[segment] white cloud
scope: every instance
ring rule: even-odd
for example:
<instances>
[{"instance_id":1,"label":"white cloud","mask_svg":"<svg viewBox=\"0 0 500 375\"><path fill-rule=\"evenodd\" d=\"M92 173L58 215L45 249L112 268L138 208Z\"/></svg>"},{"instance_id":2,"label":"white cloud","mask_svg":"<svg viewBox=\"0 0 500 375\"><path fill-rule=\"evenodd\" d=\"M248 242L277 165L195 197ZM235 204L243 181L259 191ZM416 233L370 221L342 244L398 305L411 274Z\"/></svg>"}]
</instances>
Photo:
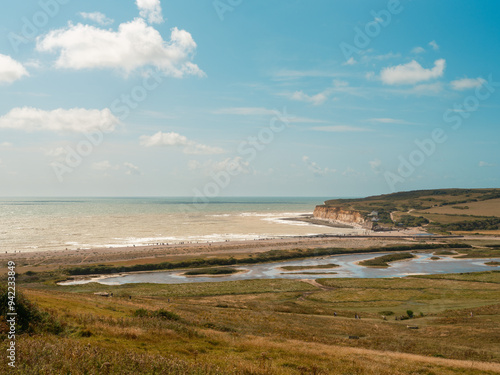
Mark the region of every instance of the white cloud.
<instances>
[{"instance_id":1,"label":"white cloud","mask_svg":"<svg viewBox=\"0 0 500 375\"><path fill-rule=\"evenodd\" d=\"M419 95L435 95L439 93L443 90L443 84L440 82L434 82L436 83L427 84L423 84L413 87L409 93Z\"/></svg>"},{"instance_id":2,"label":"white cloud","mask_svg":"<svg viewBox=\"0 0 500 375\"><path fill-rule=\"evenodd\" d=\"M28 72L23 65L10 57L6 55L0 54L0 83L11 83L25 76L29 76Z\"/></svg>"},{"instance_id":3,"label":"white cloud","mask_svg":"<svg viewBox=\"0 0 500 375\"><path fill-rule=\"evenodd\" d=\"M349 86L349 82L343 80L335 79L333 81L333 86L336 88L344 88Z\"/></svg>"},{"instance_id":4,"label":"white cloud","mask_svg":"<svg viewBox=\"0 0 500 375\"><path fill-rule=\"evenodd\" d=\"M316 94L317 95L310 96L306 94L302 91L295 91L289 98L296 101L300 101L310 103L317 106L325 103L328 98L327 94L324 92Z\"/></svg>"},{"instance_id":5,"label":"white cloud","mask_svg":"<svg viewBox=\"0 0 500 375\"><path fill-rule=\"evenodd\" d=\"M40 69L42 66L41 62L39 60L33 59L27 60L29 61L24 62L24 66L27 67L29 67L35 69Z\"/></svg>"},{"instance_id":6,"label":"white cloud","mask_svg":"<svg viewBox=\"0 0 500 375\"><path fill-rule=\"evenodd\" d=\"M387 124L406 124L408 125L415 124L415 123L404 120L391 118L372 118L367 121L380 123Z\"/></svg>"},{"instance_id":7,"label":"white cloud","mask_svg":"<svg viewBox=\"0 0 500 375\"><path fill-rule=\"evenodd\" d=\"M277 116L281 119L288 121L290 123L323 123L328 122L324 120L314 119L303 117L288 115L286 111L286 108L281 112L277 110L268 109L263 107L234 107L230 108L224 108L216 110L212 112L213 114L224 115L230 115L253 116Z\"/></svg>"},{"instance_id":8,"label":"white cloud","mask_svg":"<svg viewBox=\"0 0 500 375\"><path fill-rule=\"evenodd\" d=\"M78 108L68 109L59 109L48 111L30 107L24 107L13 109L5 115L0 117L0 128L21 130L30 132L33 131L45 131L62 132L66 131L83 133L98 130L113 131L120 122L109 109L98 110L94 110Z\"/></svg>"},{"instance_id":9,"label":"white cloud","mask_svg":"<svg viewBox=\"0 0 500 375\"><path fill-rule=\"evenodd\" d=\"M342 175L346 177L356 177L360 176L360 173L353 169L354 168L348 167L343 173L342 171Z\"/></svg>"},{"instance_id":10,"label":"white cloud","mask_svg":"<svg viewBox=\"0 0 500 375\"><path fill-rule=\"evenodd\" d=\"M438 50L439 49L439 45L435 42L437 41L432 40L434 41L429 42L428 45L432 47L434 50Z\"/></svg>"},{"instance_id":11,"label":"white cloud","mask_svg":"<svg viewBox=\"0 0 500 375\"><path fill-rule=\"evenodd\" d=\"M410 51L415 54L419 54L425 52L425 49L422 47L418 46L414 48Z\"/></svg>"},{"instance_id":12,"label":"white cloud","mask_svg":"<svg viewBox=\"0 0 500 375\"><path fill-rule=\"evenodd\" d=\"M186 138L186 137L174 132L167 133L159 132L151 136L144 135L140 137L140 145L147 147L182 147L184 154L219 154L225 152L221 148L208 146L207 145L199 144Z\"/></svg>"},{"instance_id":13,"label":"white cloud","mask_svg":"<svg viewBox=\"0 0 500 375\"><path fill-rule=\"evenodd\" d=\"M111 164L108 160L104 160L106 161L95 162L92 164L91 168L95 170L101 171L116 170L120 167L119 166L115 166Z\"/></svg>"},{"instance_id":14,"label":"white cloud","mask_svg":"<svg viewBox=\"0 0 500 375\"><path fill-rule=\"evenodd\" d=\"M244 161L242 157L238 156L231 158L227 158L221 161L205 160L207 161L201 162L196 160L192 160L188 162L188 168L191 170L202 170L206 175L210 175L222 171L228 171L242 173L247 174L250 172L249 167L251 162Z\"/></svg>"},{"instance_id":15,"label":"white cloud","mask_svg":"<svg viewBox=\"0 0 500 375\"><path fill-rule=\"evenodd\" d=\"M4 143L0 143L0 147L5 147L5 148L13 146L12 145L12 143L8 142L2 142Z\"/></svg>"},{"instance_id":16,"label":"white cloud","mask_svg":"<svg viewBox=\"0 0 500 375\"><path fill-rule=\"evenodd\" d=\"M303 156L302 160L306 165L308 170L312 172L314 175L319 176L324 176L328 174L329 173L334 173L337 171L336 170L325 167L326 168L322 168L315 162L311 161L309 157L307 156Z\"/></svg>"},{"instance_id":17,"label":"white cloud","mask_svg":"<svg viewBox=\"0 0 500 375\"><path fill-rule=\"evenodd\" d=\"M377 174L381 173L381 168L382 164L381 160L377 159L374 160L370 161L369 162L370 168L371 168L373 172Z\"/></svg>"},{"instance_id":18,"label":"white cloud","mask_svg":"<svg viewBox=\"0 0 500 375\"><path fill-rule=\"evenodd\" d=\"M349 82L343 80L337 79L332 80L332 87L328 87L323 91L315 95L310 96L306 94L302 91L296 91L293 93L287 95L291 100L300 101L310 103L316 106L322 105L328 100L329 96L336 92L345 92L352 93L352 90L349 86Z\"/></svg>"},{"instance_id":19,"label":"white cloud","mask_svg":"<svg viewBox=\"0 0 500 375\"><path fill-rule=\"evenodd\" d=\"M128 162L123 163L123 165L115 165L106 160L98 162L94 162L91 166L91 169L98 171L104 172L111 171L125 170L125 174L130 175L140 175L141 173L139 168L133 164Z\"/></svg>"},{"instance_id":20,"label":"white cloud","mask_svg":"<svg viewBox=\"0 0 500 375\"><path fill-rule=\"evenodd\" d=\"M380 76L383 83L391 85L408 84L415 84L419 82L427 81L441 77L444 72L446 63L444 59L440 59L435 61L433 69L424 69L419 63L414 60L406 64L384 68L381 72Z\"/></svg>"},{"instance_id":21,"label":"white cloud","mask_svg":"<svg viewBox=\"0 0 500 375\"><path fill-rule=\"evenodd\" d=\"M125 174L126 173L128 175L140 175L141 173L140 168L129 162L125 162L123 165L126 170Z\"/></svg>"},{"instance_id":22,"label":"white cloud","mask_svg":"<svg viewBox=\"0 0 500 375\"><path fill-rule=\"evenodd\" d=\"M312 127L311 129L316 131L331 132L366 132L373 131L370 129L351 126L345 125L335 125L333 126L324 126Z\"/></svg>"},{"instance_id":23,"label":"white cloud","mask_svg":"<svg viewBox=\"0 0 500 375\"><path fill-rule=\"evenodd\" d=\"M354 65L358 62L352 57L350 58L345 62L341 65Z\"/></svg>"},{"instance_id":24,"label":"white cloud","mask_svg":"<svg viewBox=\"0 0 500 375\"><path fill-rule=\"evenodd\" d=\"M149 23L153 24L154 23L162 23L163 21L162 10L160 0L136 0L136 4L140 11L140 15L142 18L147 19Z\"/></svg>"},{"instance_id":25,"label":"white cloud","mask_svg":"<svg viewBox=\"0 0 500 375\"><path fill-rule=\"evenodd\" d=\"M484 161L480 161L479 163L479 167L495 167L496 165L497 164L489 163Z\"/></svg>"},{"instance_id":26,"label":"white cloud","mask_svg":"<svg viewBox=\"0 0 500 375\"><path fill-rule=\"evenodd\" d=\"M316 78L321 77L337 77L343 74L336 73L330 70L305 70L303 71L286 69L282 69L274 74L273 78L280 81L285 80L295 80L314 77Z\"/></svg>"},{"instance_id":27,"label":"white cloud","mask_svg":"<svg viewBox=\"0 0 500 375\"><path fill-rule=\"evenodd\" d=\"M268 109L263 107L234 107L230 108L225 108L213 111L214 114L241 115L247 116L266 115L272 116L279 113L279 111L275 110Z\"/></svg>"},{"instance_id":28,"label":"white cloud","mask_svg":"<svg viewBox=\"0 0 500 375\"><path fill-rule=\"evenodd\" d=\"M101 29L93 26L80 24L74 25L70 24L67 28L54 30L44 36L37 39L37 50L45 52L60 52L56 62L57 67L77 70L109 68L121 70L127 74L141 67L148 66L155 66L165 74L180 78L186 75L204 75L197 65L191 62L193 56L197 46L189 32L175 28L171 29L170 41L165 41L157 30L147 25L143 19L138 18L129 22L120 24L117 31Z\"/></svg>"},{"instance_id":29,"label":"white cloud","mask_svg":"<svg viewBox=\"0 0 500 375\"><path fill-rule=\"evenodd\" d=\"M487 81L482 78L478 77L479 78L466 78L455 80L450 83L451 87L455 90L462 91L464 90L476 88L482 86Z\"/></svg>"},{"instance_id":30,"label":"white cloud","mask_svg":"<svg viewBox=\"0 0 500 375\"><path fill-rule=\"evenodd\" d=\"M109 18L104 14L100 12L94 12L90 13L84 12L80 12L80 16L84 19L86 19L94 22L103 26L110 25L115 22L114 21L114 20Z\"/></svg>"},{"instance_id":31,"label":"white cloud","mask_svg":"<svg viewBox=\"0 0 500 375\"><path fill-rule=\"evenodd\" d=\"M61 147L57 147L55 148L46 150L45 153L45 155L54 157L55 158L59 158L66 155L67 154L67 150L65 148Z\"/></svg>"},{"instance_id":32,"label":"white cloud","mask_svg":"<svg viewBox=\"0 0 500 375\"><path fill-rule=\"evenodd\" d=\"M373 52L371 50L366 52L368 53L363 55L361 61L364 63L368 63L374 60L376 61L380 61L390 59L400 58L402 54L398 53L395 53L391 52L384 54L377 55L373 55L369 52Z\"/></svg>"}]
</instances>

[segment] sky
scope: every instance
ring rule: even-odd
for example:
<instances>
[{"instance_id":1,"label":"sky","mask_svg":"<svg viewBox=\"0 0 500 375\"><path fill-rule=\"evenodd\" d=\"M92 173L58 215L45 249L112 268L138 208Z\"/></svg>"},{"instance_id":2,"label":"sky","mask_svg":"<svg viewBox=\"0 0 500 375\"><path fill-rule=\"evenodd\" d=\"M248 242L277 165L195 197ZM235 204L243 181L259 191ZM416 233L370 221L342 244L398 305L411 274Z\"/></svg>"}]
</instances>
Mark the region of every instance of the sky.
<instances>
[{"instance_id":1,"label":"sky","mask_svg":"<svg viewBox=\"0 0 500 375\"><path fill-rule=\"evenodd\" d=\"M200 200L223 196L300 196L355 197L418 189L500 187L499 118L500 100L500 2L491 0L478 2L462 0L425 1L239 0L29 0L3 4L0 19L0 196L193 196Z\"/></svg>"}]
</instances>

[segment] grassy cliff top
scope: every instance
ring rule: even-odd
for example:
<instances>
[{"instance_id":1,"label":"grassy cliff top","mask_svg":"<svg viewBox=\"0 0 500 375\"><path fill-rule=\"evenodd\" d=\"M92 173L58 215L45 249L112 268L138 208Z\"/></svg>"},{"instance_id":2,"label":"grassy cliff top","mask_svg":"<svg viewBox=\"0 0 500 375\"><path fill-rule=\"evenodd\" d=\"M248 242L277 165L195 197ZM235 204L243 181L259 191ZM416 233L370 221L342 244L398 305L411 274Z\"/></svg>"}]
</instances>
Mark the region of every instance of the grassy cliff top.
<instances>
[{"instance_id":1,"label":"grassy cliff top","mask_svg":"<svg viewBox=\"0 0 500 375\"><path fill-rule=\"evenodd\" d=\"M411 209L424 209L439 206L455 205L483 201L493 199L500 199L500 189L435 189L433 190L422 190L403 192L353 199L338 199L325 201L325 205L339 207L361 211L370 211L380 209L391 211L407 211Z\"/></svg>"},{"instance_id":2,"label":"grassy cliff top","mask_svg":"<svg viewBox=\"0 0 500 375\"><path fill-rule=\"evenodd\" d=\"M379 223L402 226L420 226L428 223L428 228L438 232L477 232L483 234L500 234L500 189L436 189L432 190L421 190L395 193L356 199L341 199L329 200L325 202L326 206L336 207L351 210L359 211L367 217L372 211L377 211Z\"/></svg>"}]
</instances>

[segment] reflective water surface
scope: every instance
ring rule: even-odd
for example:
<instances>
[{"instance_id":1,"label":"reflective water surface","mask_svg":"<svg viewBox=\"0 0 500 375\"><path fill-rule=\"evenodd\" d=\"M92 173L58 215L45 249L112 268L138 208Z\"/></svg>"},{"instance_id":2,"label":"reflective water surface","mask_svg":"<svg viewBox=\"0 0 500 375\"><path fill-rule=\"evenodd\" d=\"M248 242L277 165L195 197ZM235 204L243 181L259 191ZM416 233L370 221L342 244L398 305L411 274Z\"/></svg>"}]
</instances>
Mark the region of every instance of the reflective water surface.
<instances>
[{"instance_id":1,"label":"reflective water surface","mask_svg":"<svg viewBox=\"0 0 500 375\"><path fill-rule=\"evenodd\" d=\"M500 261L500 258L476 259L459 259L447 256L440 256L440 260L431 260L433 253L413 253L418 257L405 261L393 262L389 268L372 268L360 266L355 263L368 259L388 254L386 253L378 253L376 254L364 254L332 256L327 257L243 266L234 266L247 272L226 276L209 277L205 276L195 277L186 277L182 275L182 271L149 272L126 274L115 276L66 282L60 284L65 285L83 284L93 281L108 285L117 285L129 283L158 283L169 284L203 282L228 281L254 279L288 278L295 279L308 279L344 277L361 278L403 277L408 275L427 274L459 273L464 272L475 272L500 269L500 267L487 266L484 262L493 261ZM299 271L284 271L279 267L288 266L308 266L326 264L333 263L341 266L332 269L308 270L304 272L315 272L316 274L304 274ZM336 272L336 274L321 274L321 272Z\"/></svg>"}]
</instances>

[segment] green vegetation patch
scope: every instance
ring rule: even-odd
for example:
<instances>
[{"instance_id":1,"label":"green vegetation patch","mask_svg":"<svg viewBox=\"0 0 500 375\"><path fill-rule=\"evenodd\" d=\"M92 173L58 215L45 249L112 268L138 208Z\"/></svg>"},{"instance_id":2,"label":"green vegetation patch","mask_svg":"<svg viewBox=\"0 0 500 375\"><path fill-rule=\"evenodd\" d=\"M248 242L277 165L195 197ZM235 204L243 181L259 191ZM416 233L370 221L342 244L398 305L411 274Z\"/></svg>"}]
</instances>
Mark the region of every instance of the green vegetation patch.
<instances>
[{"instance_id":1,"label":"green vegetation patch","mask_svg":"<svg viewBox=\"0 0 500 375\"><path fill-rule=\"evenodd\" d=\"M396 224L400 224L406 227L418 227L429 223L428 219L422 216L404 215L402 215Z\"/></svg>"},{"instance_id":2,"label":"green vegetation patch","mask_svg":"<svg viewBox=\"0 0 500 375\"><path fill-rule=\"evenodd\" d=\"M142 308L141 308L134 311L133 314L134 317L149 318L157 318L161 319L177 321L181 320L180 316L170 311L163 309L161 309L153 311Z\"/></svg>"},{"instance_id":3,"label":"green vegetation patch","mask_svg":"<svg viewBox=\"0 0 500 375\"><path fill-rule=\"evenodd\" d=\"M188 271L183 274L187 276L208 275L224 275L233 274L243 271L235 268L231 268L227 267L229 268L207 268Z\"/></svg>"},{"instance_id":4,"label":"green vegetation patch","mask_svg":"<svg viewBox=\"0 0 500 375\"><path fill-rule=\"evenodd\" d=\"M308 291L317 289L314 286L297 280L283 279L256 279L252 280L240 280L219 282L199 283L173 284L155 284L143 283L109 286L96 283L92 283L83 285L63 286L43 286L44 289L50 288L59 291L90 294L97 292L107 292L112 291L116 297L126 297L131 296L133 301L135 297L162 297L169 298L188 297L255 294L265 293L280 292Z\"/></svg>"},{"instance_id":5,"label":"green vegetation patch","mask_svg":"<svg viewBox=\"0 0 500 375\"><path fill-rule=\"evenodd\" d=\"M464 253L466 253L457 257L458 258L491 258L500 257L500 249L488 248L484 249L466 249L459 251Z\"/></svg>"},{"instance_id":6,"label":"green vegetation patch","mask_svg":"<svg viewBox=\"0 0 500 375\"><path fill-rule=\"evenodd\" d=\"M500 229L500 217L492 217L476 220L471 220L452 223L445 224L443 223L438 224L443 230L450 231L467 231L490 230L496 230Z\"/></svg>"},{"instance_id":7,"label":"green vegetation patch","mask_svg":"<svg viewBox=\"0 0 500 375\"><path fill-rule=\"evenodd\" d=\"M389 267L391 262L415 258L415 255L408 253L397 253L395 254L390 254L366 260L359 262L359 265L370 267Z\"/></svg>"},{"instance_id":8,"label":"green vegetation patch","mask_svg":"<svg viewBox=\"0 0 500 375\"><path fill-rule=\"evenodd\" d=\"M411 277L422 279L452 280L471 281L475 282L490 283L500 283L500 271L485 271L483 272L467 273L449 274L427 275L417 275Z\"/></svg>"},{"instance_id":9,"label":"green vegetation patch","mask_svg":"<svg viewBox=\"0 0 500 375\"><path fill-rule=\"evenodd\" d=\"M302 266L286 266L280 267L284 270L289 271L295 271L313 269L329 269L339 267L339 265L335 264L322 264L322 265Z\"/></svg>"},{"instance_id":10,"label":"green vegetation patch","mask_svg":"<svg viewBox=\"0 0 500 375\"><path fill-rule=\"evenodd\" d=\"M441 251L436 251L435 250L434 255L456 255L457 253L453 251L445 250L439 250Z\"/></svg>"},{"instance_id":11,"label":"green vegetation patch","mask_svg":"<svg viewBox=\"0 0 500 375\"><path fill-rule=\"evenodd\" d=\"M48 333L59 334L64 329L60 322L47 312L41 310L37 305L26 298L22 292L16 290L15 294L16 334L29 333ZM9 302L9 293L8 288L4 285L0 285L0 340L7 339L7 320L13 317L6 314L13 312L9 310L8 300Z\"/></svg>"}]
</instances>

